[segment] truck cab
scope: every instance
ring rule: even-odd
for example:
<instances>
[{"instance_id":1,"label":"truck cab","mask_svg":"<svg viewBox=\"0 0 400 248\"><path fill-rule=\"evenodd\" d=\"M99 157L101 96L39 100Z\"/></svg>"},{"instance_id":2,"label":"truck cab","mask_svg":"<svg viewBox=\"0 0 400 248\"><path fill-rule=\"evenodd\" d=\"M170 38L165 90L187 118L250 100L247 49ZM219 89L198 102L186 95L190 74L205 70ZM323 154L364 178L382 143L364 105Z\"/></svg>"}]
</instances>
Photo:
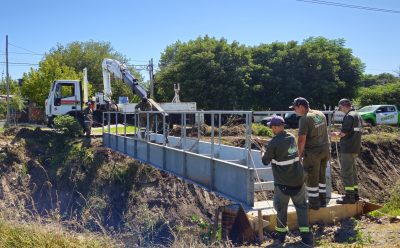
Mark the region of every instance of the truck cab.
<instances>
[{"instance_id":1,"label":"truck cab","mask_svg":"<svg viewBox=\"0 0 400 248\"><path fill-rule=\"evenodd\" d=\"M45 102L45 106L46 122L50 124L55 116L67 114L72 115L81 112L83 107L82 98L82 89L80 81L76 80L55 80L52 85L48 97Z\"/></svg>"},{"instance_id":2,"label":"truck cab","mask_svg":"<svg viewBox=\"0 0 400 248\"><path fill-rule=\"evenodd\" d=\"M365 122L371 125L383 124L390 125L398 125L400 122L400 118L398 110L396 106L394 105L369 105L371 106L366 106L358 110L359 113Z\"/></svg>"}]
</instances>

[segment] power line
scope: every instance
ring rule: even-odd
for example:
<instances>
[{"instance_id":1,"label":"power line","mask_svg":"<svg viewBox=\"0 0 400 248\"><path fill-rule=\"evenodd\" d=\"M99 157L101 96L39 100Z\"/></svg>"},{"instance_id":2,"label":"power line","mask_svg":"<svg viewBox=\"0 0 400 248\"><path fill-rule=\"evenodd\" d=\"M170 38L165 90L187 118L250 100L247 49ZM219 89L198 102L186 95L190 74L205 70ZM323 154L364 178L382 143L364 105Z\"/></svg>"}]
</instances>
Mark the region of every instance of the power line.
<instances>
[{"instance_id":1,"label":"power line","mask_svg":"<svg viewBox=\"0 0 400 248\"><path fill-rule=\"evenodd\" d=\"M26 65L35 66L40 65L35 63L30 63L16 62L8 62L9 65ZM0 64L6 64L6 62L0 62Z\"/></svg>"},{"instance_id":2,"label":"power line","mask_svg":"<svg viewBox=\"0 0 400 248\"><path fill-rule=\"evenodd\" d=\"M34 52L30 50L16 45L9 42L7 43L12 46L26 51L30 53L35 55L39 55L39 53Z\"/></svg>"},{"instance_id":3,"label":"power line","mask_svg":"<svg viewBox=\"0 0 400 248\"><path fill-rule=\"evenodd\" d=\"M400 12L399 10L387 9L378 8L365 6L356 5L340 3L336 2L329 1L311 0L296 0L296 1L309 3L316 4L333 6L337 7L350 8L364 10L370 11L381 12L396 14L400 14Z\"/></svg>"},{"instance_id":4,"label":"power line","mask_svg":"<svg viewBox=\"0 0 400 248\"><path fill-rule=\"evenodd\" d=\"M27 55L32 55L40 56L44 56L45 54L34 53L34 55L33 53L21 52L9 52L11 51L7 52L10 54L14 54ZM2 51L1 50L0 55L6 55L6 53Z\"/></svg>"}]
</instances>

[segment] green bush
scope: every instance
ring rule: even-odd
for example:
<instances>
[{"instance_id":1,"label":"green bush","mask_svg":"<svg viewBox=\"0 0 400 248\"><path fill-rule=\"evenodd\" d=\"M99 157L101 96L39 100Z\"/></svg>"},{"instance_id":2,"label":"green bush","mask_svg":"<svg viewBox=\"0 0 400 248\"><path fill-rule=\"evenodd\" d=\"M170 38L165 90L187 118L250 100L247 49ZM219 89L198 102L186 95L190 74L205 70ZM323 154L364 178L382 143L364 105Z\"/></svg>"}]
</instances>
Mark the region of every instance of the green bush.
<instances>
[{"instance_id":1,"label":"green bush","mask_svg":"<svg viewBox=\"0 0 400 248\"><path fill-rule=\"evenodd\" d=\"M62 132L66 135L75 137L76 136L77 136L83 132L82 127L77 120L77 119L71 116L67 115L61 115L54 118L54 128Z\"/></svg>"},{"instance_id":2,"label":"green bush","mask_svg":"<svg viewBox=\"0 0 400 248\"><path fill-rule=\"evenodd\" d=\"M258 123L254 123L252 126L252 132L254 135L261 136L265 136L272 137L273 135L272 130L270 128Z\"/></svg>"},{"instance_id":3,"label":"green bush","mask_svg":"<svg viewBox=\"0 0 400 248\"><path fill-rule=\"evenodd\" d=\"M358 106L361 107L369 105L380 104L392 104L396 105L400 108L400 82L392 83L384 85L380 85L369 87L363 87L358 90L357 98L354 103Z\"/></svg>"},{"instance_id":4,"label":"green bush","mask_svg":"<svg viewBox=\"0 0 400 248\"><path fill-rule=\"evenodd\" d=\"M372 212L371 213L372 216L379 217L385 214L387 214L393 216L399 216L400 214L400 182L397 182L390 192L390 197L386 203L385 203L383 208Z\"/></svg>"}]
</instances>

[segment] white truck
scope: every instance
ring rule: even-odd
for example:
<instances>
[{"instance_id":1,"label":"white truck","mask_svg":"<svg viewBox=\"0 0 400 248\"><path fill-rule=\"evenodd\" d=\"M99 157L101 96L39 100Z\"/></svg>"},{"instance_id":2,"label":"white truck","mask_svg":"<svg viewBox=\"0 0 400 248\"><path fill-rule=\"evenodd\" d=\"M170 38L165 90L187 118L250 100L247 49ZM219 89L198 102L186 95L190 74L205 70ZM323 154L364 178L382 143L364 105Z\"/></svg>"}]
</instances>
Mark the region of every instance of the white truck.
<instances>
[{"instance_id":1,"label":"white truck","mask_svg":"<svg viewBox=\"0 0 400 248\"><path fill-rule=\"evenodd\" d=\"M394 105L369 105L371 106L366 106L358 110L359 113L364 121L369 124L374 126L375 125L381 124L392 125L400 125L400 114L396 106Z\"/></svg>"},{"instance_id":2,"label":"white truck","mask_svg":"<svg viewBox=\"0 0 400 248\"><path fill-rule=\"evenodd\" d=\"M127 69L125 65L114 59L104 59L102 64L103 74L103 80L104 92L95 94L95 96L90 100L95 101L94 119L95 123L102 123L102 112L107 111L122 111L126 112L135 110L133 109L134 104L116 105L111 99L112 95L111 84L111 74L120 79L131 87L131 89L141 98L146 96L152 105L159 111L177 110L182 111L196 111L196 103L192 102L180 103L166 104L168 109L163 109L160 104L156 103L153 99L147 97L147 94L146 90L140 86L136 79ZM68 115L75 116L82 125L83 123L83 108L88 100L87 79L86 72L84 69L84 77L83 84L77 80L57 80L53 82L48 97L45 102L45 106L46 122L48 126L52 126L54 118L59 115Z\"/></svg>"}]
</instances>

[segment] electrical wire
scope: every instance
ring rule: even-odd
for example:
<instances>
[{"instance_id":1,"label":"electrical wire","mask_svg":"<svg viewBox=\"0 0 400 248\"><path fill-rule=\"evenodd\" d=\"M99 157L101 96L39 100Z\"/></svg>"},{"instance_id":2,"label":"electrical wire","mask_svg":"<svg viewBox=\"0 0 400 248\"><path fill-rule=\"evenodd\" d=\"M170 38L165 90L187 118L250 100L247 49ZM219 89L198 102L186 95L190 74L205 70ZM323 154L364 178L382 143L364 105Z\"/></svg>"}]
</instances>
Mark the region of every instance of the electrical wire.
<instances>
[{"instance_id":1,"label":"electrical wire","mask_svg":"<svg viewBox=\"0 0 400 248\"><path fill-rule=\"evenodd\" d=\"M25 48L19 46L9 42L7 43L12 46L26 51L30 53L30 54L37 55L43 55L38 53L37 53Z\"/></svg>"},{"instance_id":2,"label":"electrical wire","mask_svg":"<svg viewBox=\"0 0 400 248\"><path fill-rule=\"evenodd\" d=\"M339 7L356 9L370 11L381 12L395 14L400 14L400 12L399 10L387 9L378 8L365 6L356 5L340 3L338 2L329 1L311 0L296 0L296 1L309 3L314 4L326 5L330 6Z\"/></svg>"}]
</instances>

